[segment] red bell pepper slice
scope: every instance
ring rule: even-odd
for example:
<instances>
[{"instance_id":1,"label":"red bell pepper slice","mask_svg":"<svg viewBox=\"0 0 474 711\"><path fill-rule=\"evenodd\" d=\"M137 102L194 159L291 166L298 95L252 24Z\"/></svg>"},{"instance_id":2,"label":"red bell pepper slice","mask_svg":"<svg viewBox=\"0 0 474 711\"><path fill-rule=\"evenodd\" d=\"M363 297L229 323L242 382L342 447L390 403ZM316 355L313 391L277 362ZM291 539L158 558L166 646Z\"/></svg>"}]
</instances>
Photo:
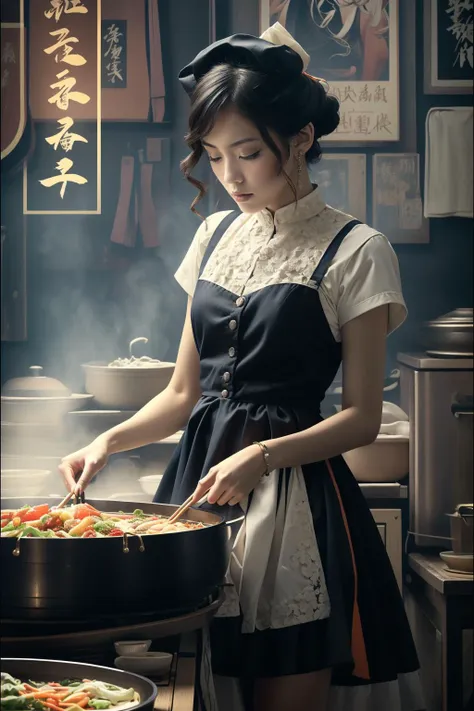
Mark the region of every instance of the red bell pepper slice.
<instances>
[{"instance_id":1,"label":"red bell pepper slice","mask_svg":"<svg viewBox=\"0 0 474 711\"><path fill-rule=\"evenodd\" d=\"M27 509L21 509L14 514L21 519L21 522L25 522L37 520L49 512L49 504L43 504L37 506L31 507Z\"/></svg>"},{"instance_id":2,"label":"red bell pepper slice","mask_svg":"<svg viewBox=\"0 0 474 711\"><path fill-rule=\"evenodd\" d=\"M90 505L86 503L82 504L79 504L73 507L74 511L74 518L80 520L88 516L100 516L100 512L96 509Z\"/></svg>"}]
</instances>

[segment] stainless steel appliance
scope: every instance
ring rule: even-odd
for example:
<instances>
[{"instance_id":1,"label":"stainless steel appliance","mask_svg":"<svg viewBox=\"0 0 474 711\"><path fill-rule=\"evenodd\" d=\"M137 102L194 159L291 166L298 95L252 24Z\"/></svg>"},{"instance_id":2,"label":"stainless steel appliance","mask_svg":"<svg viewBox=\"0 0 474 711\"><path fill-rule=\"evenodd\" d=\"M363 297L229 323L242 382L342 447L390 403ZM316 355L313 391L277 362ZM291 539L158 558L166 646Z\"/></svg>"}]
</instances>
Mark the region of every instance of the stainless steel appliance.
<instances>
[{"instance_id":1,"label":"stainless steel appliance","mask_svg":"<svg viewBox=\"0 0 474 711\"><path fill-rule=\"evenodd\" d=\"M457 407L455 403L464 403L473 397L473 358L437 358L422 354L412 354L400 353L398 357L401 373L401 407L409 414L410 426L410 462L409 483L410 529L415 535L416 545L450 549L450 543L436 536L450 538L450 522L447 514L452 513L458 503L473 502L473 447L472 412L463 407Z\"/></svg>"}]
</instances>

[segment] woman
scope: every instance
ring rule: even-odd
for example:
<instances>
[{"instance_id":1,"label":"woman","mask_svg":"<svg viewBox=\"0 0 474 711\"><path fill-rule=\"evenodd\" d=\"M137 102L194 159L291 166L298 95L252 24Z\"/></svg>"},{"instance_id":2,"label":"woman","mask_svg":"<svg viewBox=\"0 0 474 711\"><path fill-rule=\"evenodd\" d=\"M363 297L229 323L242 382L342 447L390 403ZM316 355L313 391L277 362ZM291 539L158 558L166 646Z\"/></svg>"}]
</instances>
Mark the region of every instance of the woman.
<instances>
[{"instance_id":1,"label":"woman","mask_svg":"<svg viewBox=\"0 0 474 711\"><path fill-rule=\"evenodd\" d=\"M385 236L326 205L310 180L306 164L321 157L318 139L338 127L338 101L327 95L323 83L303 72L307 54L280 25L258 38L239 34L211 45L180 73L180 81L192 98L187 140L191 153L182 165L186 177L204 191L190 173L205 153L216 176L242 210L214 214L200 226L176 277L190 298L174 376L168 388L128 421L98 437L90 446L64 459L60 469L69 488L81 491L106 462L109 455L162 439L185 426L185 431L154 499L179 504L194 492L195 502L207 493L208 504L233 520L244 510L247 515L233 544L225 601L211 629L214 672L222 677L244 680L251 691L254 711L420 711L418 664L395 578L370 511L340 453L374 441L380 426L386 336L406 318L396 258ZM324 421L319 406L343 358L344 391L342 412ZM220 709L231 711L230 691L226 691Z\"/></svg>"}]
</instances>

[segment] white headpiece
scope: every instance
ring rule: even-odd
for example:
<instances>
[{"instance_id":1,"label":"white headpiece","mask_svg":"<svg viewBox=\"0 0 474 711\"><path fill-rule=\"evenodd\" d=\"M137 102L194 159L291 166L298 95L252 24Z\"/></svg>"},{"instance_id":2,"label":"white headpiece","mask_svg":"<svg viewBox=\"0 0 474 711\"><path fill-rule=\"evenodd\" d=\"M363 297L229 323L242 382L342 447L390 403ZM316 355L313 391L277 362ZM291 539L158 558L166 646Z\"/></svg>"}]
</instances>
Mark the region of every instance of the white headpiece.
<instances>
[{"instance_id":1,"label":"white headpiece","mask_svg":"<svg viewBox=\"0 0 474 711\"><path fill-rule=\"evenodd\" d=\"M299 55L303 62L303 69L306 71L310 61L310 57L304 49L280 23L276 22L261 35L259 38L275 45L284 45L289 47Z\"/></svg>"}]
</instances>

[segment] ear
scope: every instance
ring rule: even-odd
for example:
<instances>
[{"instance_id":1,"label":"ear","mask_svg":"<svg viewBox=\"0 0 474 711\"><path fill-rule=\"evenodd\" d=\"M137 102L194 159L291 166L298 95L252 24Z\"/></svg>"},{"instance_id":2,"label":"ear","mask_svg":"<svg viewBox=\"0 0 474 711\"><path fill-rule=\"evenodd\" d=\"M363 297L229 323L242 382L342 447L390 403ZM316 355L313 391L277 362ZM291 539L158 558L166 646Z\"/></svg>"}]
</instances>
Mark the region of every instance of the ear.
<instances>
[{"instance_id":1,"label":"ear","mask_svg":"<svg viewBox=\"0 0 474 711\"><path fill-rule=\"evenodd\" d=\"M296 151L305 153L305 155L312 146L314 142L314 127L312 123L309 123L299 131L297 135L293 138L292 143Z\"/></svg>"}]
</instances>

